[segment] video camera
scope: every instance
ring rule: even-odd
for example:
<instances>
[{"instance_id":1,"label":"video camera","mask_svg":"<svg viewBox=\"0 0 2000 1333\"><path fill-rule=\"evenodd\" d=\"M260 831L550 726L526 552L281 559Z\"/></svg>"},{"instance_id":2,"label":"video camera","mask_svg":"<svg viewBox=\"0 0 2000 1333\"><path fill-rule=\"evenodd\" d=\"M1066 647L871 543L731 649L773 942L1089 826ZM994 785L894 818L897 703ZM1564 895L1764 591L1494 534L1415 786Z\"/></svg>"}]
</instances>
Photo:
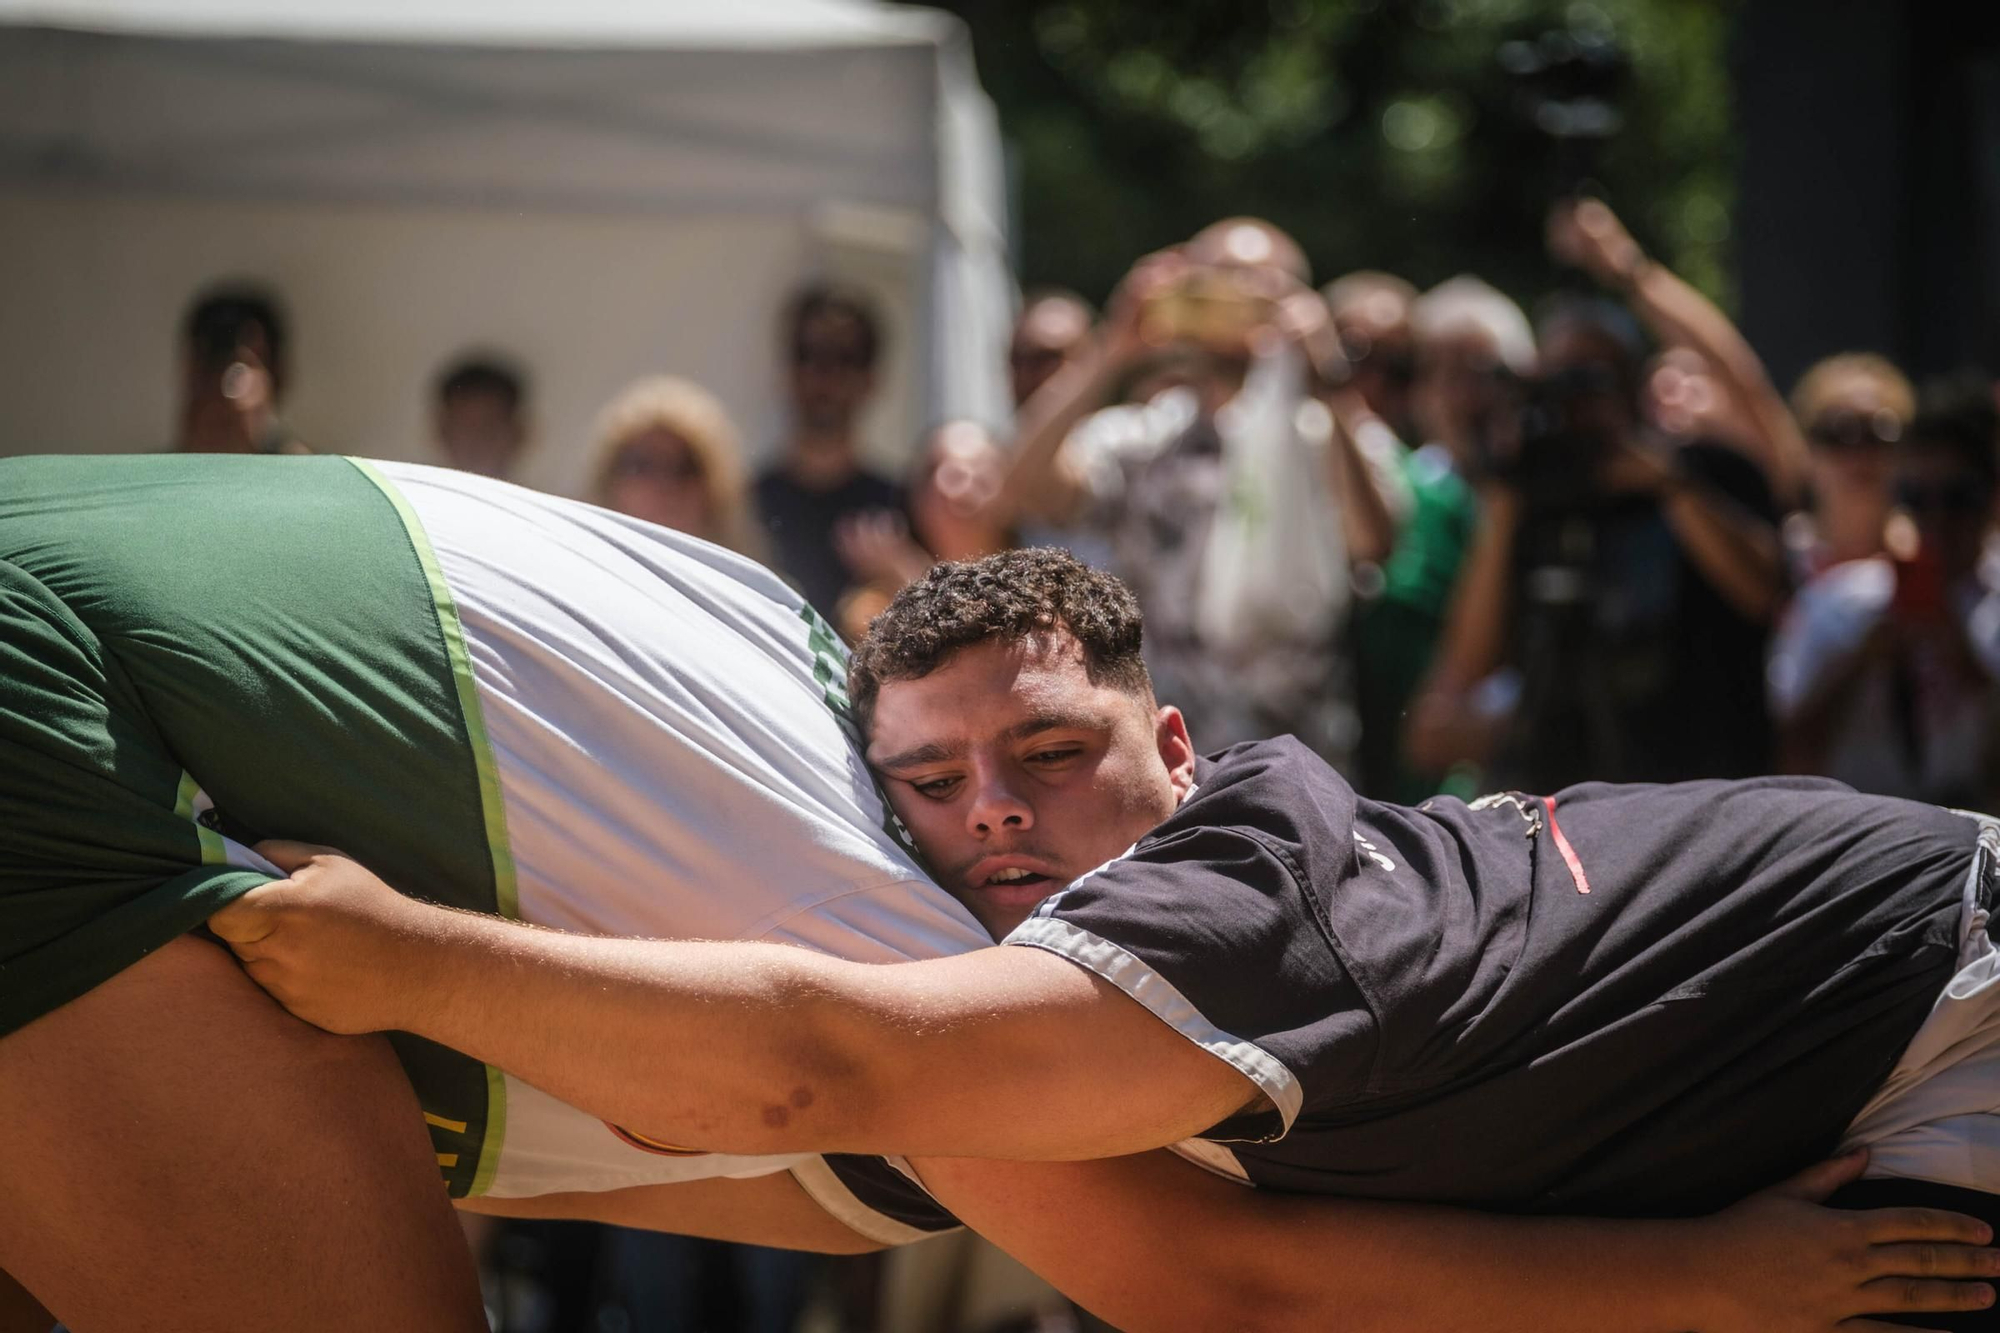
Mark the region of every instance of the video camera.
<instances>
[{"instance_id":1,"label":"video camera","mask_svg":"<svg viewBox=\"0 0 2000 1333\"><path fill-rule=\"evenodd\" d=\"M1626 387L1609 366L1585 362L1531 378L1514 379L1481 442L1481 453L1488 473L1518 489L1532 510L1582 507L1596 493L1599 465L1616 442L1591 408L1606 395L1625 393Z\"/></svg>"},{"instance_id":2,"label":"video camera","mask_svg":"<svg viewBox=\"0 0 2000 1333\"><path fill-rule=\"evenodd\" d=\"M1548 30L1537 36L1504 42L1497 52L1500 65L1515 85L1515 106L1526 122L1552 141L1557 179L1552 183L1557 197L1577 195L1595 178L1600 148L1622 129L1623 117L1618 105L1630 75L1630 60L1609 33L1568 27Z\"/></svg>"}]
</instances>

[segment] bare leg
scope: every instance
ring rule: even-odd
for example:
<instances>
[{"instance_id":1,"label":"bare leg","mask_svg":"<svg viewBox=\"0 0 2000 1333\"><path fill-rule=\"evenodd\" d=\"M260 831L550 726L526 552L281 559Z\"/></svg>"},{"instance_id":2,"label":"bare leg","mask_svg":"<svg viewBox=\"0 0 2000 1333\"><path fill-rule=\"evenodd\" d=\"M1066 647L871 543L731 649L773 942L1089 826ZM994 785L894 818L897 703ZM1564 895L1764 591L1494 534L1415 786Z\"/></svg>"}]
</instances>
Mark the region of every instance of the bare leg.
<instances>
[{"instance_id":1,"label":"bare leg","mask_svg":"<svg viewBox=\"0 0 2000 1333\"><path fill-rule=\"evenodd\" d=\"M419 1333L484 1333L485 1323L466 1245L450 1211L416 1101L385 1041L331 1037L283 1013L215 946L184 937L82 997L0 1040L0 1121L8 1138L0 1166L0 1265L80 1333L349 1333L363 1328Z\"/></svg>"}]
</instances>

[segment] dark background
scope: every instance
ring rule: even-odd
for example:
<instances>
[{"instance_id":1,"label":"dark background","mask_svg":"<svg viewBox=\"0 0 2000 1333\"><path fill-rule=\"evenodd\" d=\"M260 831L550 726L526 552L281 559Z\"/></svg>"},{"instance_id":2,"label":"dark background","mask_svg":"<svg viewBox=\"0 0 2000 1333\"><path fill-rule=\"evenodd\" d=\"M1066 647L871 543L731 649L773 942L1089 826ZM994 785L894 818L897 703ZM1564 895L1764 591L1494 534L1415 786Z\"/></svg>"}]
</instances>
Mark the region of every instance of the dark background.
<instances>
[{"instance_id":1,"label":"dark background","mask_svg":"<svg viewBox=\"0 0 2000 1333\"><path fill-rule=\"evenodd\" d=\"M1558 29L1614 41L1630 64L1617 104L1624 124L1595 157L1591 173L1650 250L1736 312L1783 386L1817 356L1857 347L1885 351L1918 375L1974 361L2000 370L2000 6L1866 0L1582 0L1258 0L1252 3L1164 4L1133 0L942 0L969 23L982 81L999 106L1019 199L1020 273L1025 283L1068 285L1101 302L1133 259L1229 212L1265 215L1300 238L1322 280L1356 267L1389 268L1423 285L1474 270L1528 303L1560 280L1541 256L1545 203L1567 173L1553 142L1530 125L1518 84L1496 57L1502 43Z\"/></svg>"}]
</instances>

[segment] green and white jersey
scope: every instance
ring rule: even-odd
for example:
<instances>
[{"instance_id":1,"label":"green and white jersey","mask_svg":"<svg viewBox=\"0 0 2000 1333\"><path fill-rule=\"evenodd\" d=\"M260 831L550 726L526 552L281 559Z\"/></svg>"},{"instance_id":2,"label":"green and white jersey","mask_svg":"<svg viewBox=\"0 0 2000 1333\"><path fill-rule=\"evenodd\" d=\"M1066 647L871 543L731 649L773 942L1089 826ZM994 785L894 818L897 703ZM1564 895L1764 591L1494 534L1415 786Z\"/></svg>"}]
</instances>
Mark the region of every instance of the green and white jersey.
<instances>
[{"instance_id":1,"label":"green and white jersey","mask_svg":"<svg viewBox=\"0 0 2000 1333\"><path fill-rule=\"evenodd\" d=\"M429 468L328 458L148 457L0 459L0 1034L102 981L262 879L249 842L278 835L339 845L407 892L553 927L621 936L775 940L869 962L929 957L988 944L971 916L926 878L899 839L849 733L840 647L795 593L753 562L663 529L509 485ZM690 1154L640 1142L513 1079L416 1039L397 1037L453 1193L519 1196L772 1171L797 1161ZM800 1178L843 1216L838 1186L822 1192L809 1165Z\"/></svg>"},{"instance_id":2,"label":"green and white jersey","mask_svg":"<svg viewBox=\"0 0 2000 1333\"><path fill-rule=\"evenodd\" d=\"M799 597L766 570L726 551L633 519L463 474L386 463L379 468L427 539L459 620L490 759L513 882L502 884L500 910L533 923L601 935L783 941L862 961L895 961L961 951L990 942L964 909L930 882L887 829L890 817L852 741L845 716L844 653ZM662 1155L635 1147L588 1118L508 1076L502 1084L507 1126L487 1193L521 1196L770 1168L766 1161Z\"/></svg>"}]
</instances>

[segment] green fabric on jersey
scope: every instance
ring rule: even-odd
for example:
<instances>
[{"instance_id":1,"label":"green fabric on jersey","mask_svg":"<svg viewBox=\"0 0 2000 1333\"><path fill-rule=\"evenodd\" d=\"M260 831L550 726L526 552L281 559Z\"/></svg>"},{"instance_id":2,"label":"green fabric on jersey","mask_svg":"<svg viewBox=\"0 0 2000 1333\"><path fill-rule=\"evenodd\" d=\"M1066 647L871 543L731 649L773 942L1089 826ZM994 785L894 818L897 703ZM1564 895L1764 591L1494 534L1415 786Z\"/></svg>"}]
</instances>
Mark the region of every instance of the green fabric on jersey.
<instances>
[{"instance_id":1,"label":"green fabric on jersey","mask_svg":"<svg viewBox=\"0 0 2000 1333\"><path fill-rule=\"evenodd\" d=\"M0 459L0 1033L81 993L187 929L264 877L211 864L216 850L192 823L190 777L213 802L220 830L244 843L275 835L341 846L392 883L444 903L492 913L502 904L494 855L505 856L504 830L489 828L481 768L446 642L457 621L419 556L421 542L382 488L344 458L137 457ZM489 1080L479 1063L400 1033L393 1040L423 1103L452 1193L470 1190L486 1143Z\"/></svg>"}]
</instances>

